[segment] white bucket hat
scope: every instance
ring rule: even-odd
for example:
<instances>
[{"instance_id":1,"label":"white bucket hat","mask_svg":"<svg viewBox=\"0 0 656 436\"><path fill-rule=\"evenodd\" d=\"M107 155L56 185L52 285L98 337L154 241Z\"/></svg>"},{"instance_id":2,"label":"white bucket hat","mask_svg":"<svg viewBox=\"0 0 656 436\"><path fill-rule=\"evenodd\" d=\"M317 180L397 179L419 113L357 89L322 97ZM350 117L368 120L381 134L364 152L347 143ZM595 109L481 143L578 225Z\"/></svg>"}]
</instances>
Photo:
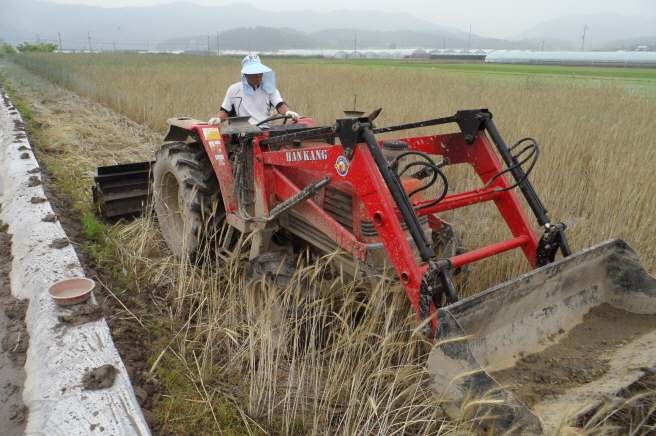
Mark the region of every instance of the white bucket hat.
<instances>
[{"instance_id":1,"label":"white bucket hat","mask_svg":"<svg viewBox=\"0 0 656 436\"><path fill-rule=\"evenodd\" d=\"M252 54L244 57L241 63L242 67L241 72L243 74L261 74L271 72L271 68L268 67L261 63L259 56L254 54Z\"/></svg>"},{"instance_id":2,"label":"white bucket hat","mask_svg":"<svg viewBox=\"0 0 656 436\"><path fill-rule=\"evenodd\" d=\"M251 54L244 57L242 61L242 66L241 73L243 89L246 95L254 95L254 90L248 83L245 75L258 74L263 74L263 78L260 86L267 94L271 94L276 91L276 80L274 71L270 68L261 63L259 56L255 54Z\"/></svg>"}]
</instances>

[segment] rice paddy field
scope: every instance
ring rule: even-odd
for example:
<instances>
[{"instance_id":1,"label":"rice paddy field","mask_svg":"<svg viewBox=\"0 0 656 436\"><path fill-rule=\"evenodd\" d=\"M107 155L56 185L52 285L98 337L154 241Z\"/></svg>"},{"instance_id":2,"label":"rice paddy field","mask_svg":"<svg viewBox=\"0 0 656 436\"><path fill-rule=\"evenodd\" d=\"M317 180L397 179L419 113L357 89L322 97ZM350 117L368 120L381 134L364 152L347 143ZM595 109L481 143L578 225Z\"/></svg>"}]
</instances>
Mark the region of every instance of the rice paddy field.
<instances>
[{"instance_id":1,"label":"rice paddy field","mask_svg":"<svg viewBox=\"0 0 656 436\"><path fill-rule=\"evenodd\" d=\"M264 284L247 287L241 265L210 262L195 265L177 261L167 250L151 217L107 227L93 220L89 187L95 166L151 159L170 116L188 116L203 120L214 117L228 85L239 80L238 58L159 55L88 55L47 54L14 56L0 72L29 114L43 162L51 170L58 192L71 199L72 209L81 219L89 250L99 271L115 285L115 294L125 305L114 316L127 319L149 340L143 344L147 376L156 379L160 390L149 405L156 434L463 434L472 430L467 421L455 423L446 419L431 392L423 363L430 346L417 331L417 322L400 288L384 280L367 294L366 305L358 297L357 284L333 281L318 300L307 301L301 285L322 276L322 264L301 266L293 282L282 292ZM529 135L540 143L540 159L530 178L554 220L566 222L574 251L611 238L623 238L637 251L650 274L656 273L656 239L654 232L656 205L656 142L652 120L656 119L656 70L637 69L448 64L419 61L342 61L270 58L262 60L276 71L279 89L291 109L329 125L346 110L383 108L378 127L451 115L461 109L489 108L508 144ZM506 236L494 208L479 206L452 212L447 217L468 247L477 247ZM462 294L472 294L530 269L520 253L511 253L473 266L459 285ZM477 186L478 181L462 168L446 168L451 188L459 191ZM616 431L615 407L588 424L586 432L600 434ZM328 346L309 345L302 340L308 329L318 338L328 332ZM355 310L365 314L362 323L348 322ZM653 427L631 427L639 435L653 431ZM436 132L427 128L402 135Z\"/></svg>"}]
</instances>

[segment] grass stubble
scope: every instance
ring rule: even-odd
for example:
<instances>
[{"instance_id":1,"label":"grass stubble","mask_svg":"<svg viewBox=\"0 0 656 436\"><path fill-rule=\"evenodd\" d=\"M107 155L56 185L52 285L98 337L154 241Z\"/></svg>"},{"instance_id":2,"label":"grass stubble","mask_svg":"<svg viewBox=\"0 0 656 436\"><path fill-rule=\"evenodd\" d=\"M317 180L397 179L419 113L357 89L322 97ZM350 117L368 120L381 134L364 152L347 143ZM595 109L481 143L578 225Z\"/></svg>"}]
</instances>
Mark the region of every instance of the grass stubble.
<instances>
[{"instance_id":1,"label":"grass stubble","mask_svg":"<svg viewBox=\"0 0 656 436\"><path fill-rule=\"evenodd\" d=\"M430 347L417 332L417 322L400 287L381 279L362 301L356 284L330 279L319 296L302 291L325 274L327 260L300 266L290 285L281 290L262 281L247 286L242 264L213 261L193 264L169 256L151 216L126 224L96 230L96 256L115 260L113 275L124 277L126 293L147 294L151 304L135 315L146 323L155 317L163 334L152 346L149 372L160 379L165 388L156 412L161 434L242 433L321 434L433 434L471 431L468 422L446 422L430 390L423 362ZM576 84L560 79L528 77L510 81L478 77L470 78L390 67L363 71L345 66L306 65L273 61L285 97L296 111L313 115L320 123L330 123L355 101L359 108L385 107L379 126L450 114L461 108L490 107L508 142L529 133L543 144L540 161L532 179L553 217L567 221L573 246L579 249L613 236L625 238L637 251L653 274L656 257L651 219L656 203L650 189L656 180L653 169L656 158L649 122L656 114L653 97L636 94L615 83ZM109 133L103 147L47 139L52 158L45 163L68 184L64 188L91 229L96 228L89 207L90 174L96 165L149 159L157 141L131 119L161 131L168 116L186 115L204 119L214 114L225 87L233 81L238 63L233 59L112 56L20 57L19 63L59 84L128 116ZM492 209L486 206L457 211L448 215L468 246L479 246L505 235ZM463 286L464 292L475 292L528 270L521 256L511 254L473 267ZM622 407L599 408L591 432L611 431L613 415ZM459 190L471 188L477 182L458 168L447 168L451 183ZM83 139L95 133L78 126L77 135ZM108 127L101 121L90 129Z\"/></svg>"}]
</instances>

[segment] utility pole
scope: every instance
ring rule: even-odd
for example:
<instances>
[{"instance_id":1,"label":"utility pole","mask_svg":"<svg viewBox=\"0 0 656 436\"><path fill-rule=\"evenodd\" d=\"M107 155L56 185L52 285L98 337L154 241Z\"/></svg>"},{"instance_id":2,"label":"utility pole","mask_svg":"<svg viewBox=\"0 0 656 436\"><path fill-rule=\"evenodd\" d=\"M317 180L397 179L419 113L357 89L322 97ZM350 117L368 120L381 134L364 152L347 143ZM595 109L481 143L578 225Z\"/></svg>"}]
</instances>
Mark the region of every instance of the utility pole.
<instances>
[{"instance_id":1,"label":"utility pole","mask_svg":"<svg viewBox=\"0 0 656 436\"><path fill-rule=\"evenodd\" d=\"M210 36L208 33L207 38L207 53L209 57L210 54Z\"/></svg>"},{"instance_id":2,"label":"utility pole","mask_svg":"<svg viewBox=\"0 0 656 436\"><path fill-rule=\"evenodd\" d=\"M357 53L357 30L354 34L354 57Z\"/></svg>"},{"instance_id":3,"label":"utility pole","mask_svg":"<svg viewBox=\"0 0 656 436\"><path fill-rule=\"evenodd\" d=\"M582 36L581 51L584 51L585 49L585 43L586 33L589 28L587 25L588 24L585 24L583 30Z\"/></svg>"},{"instance_id":4,"label":"utility pole","mask_svg":"<svg viewBox=\"0 0 656 436\"><path fill-rule=\"evenodd\" d=\"M116 43L114 39L113 44L113 50L115 53L116 49Z\"/></svg>"},{"instance_id":5,"label":"utility pole","mask_svg":"<svg viewBox=\"0 0 656 436\"><path fill-rule=\"evenodd\" d=\"M62 51L63 49L61 34L59 31L57 34L58 35L59 51Z\"/></svg>"},{"instance_id":6,"label":"utility pole","mask_svg":"<svg viewBox=\"0 0 656 436\"><path fill-rule=\"evenodd\" d=\"M217 31L216 34L216 44L217 56L220 56L220 52L219 37L219 31Z\"/></svg>"},{"instance_id":7,"label":"utility pole","mask_svg":"<svg viewBox=\"0 0 656 436\"><path fill-rule=\"evenodd\" d=\"M89 31L88 34L88 48L89 52L92 52L92 39Z\"/></svg>"},{"instance_id":8,"label":"utility pole","mask_svg":"<svg viewBox=\"0 0 656 436\"><path fill-rule=\"evenodd\" d=\"M544 51L544 46L545 42L543 39L541 42L541 50L539 51Z\"/></svg>"},{"instance_id":9,"label":"utility pole","mask_svg":"<svg viewBox=\"0 0 656 436\"><path fill-rule=\"evenodd\" d=\"M468 42L468 50L472 49L471 48L471 35L472 27L470 23L469 27Z\"/></svg>"}]
</instances>

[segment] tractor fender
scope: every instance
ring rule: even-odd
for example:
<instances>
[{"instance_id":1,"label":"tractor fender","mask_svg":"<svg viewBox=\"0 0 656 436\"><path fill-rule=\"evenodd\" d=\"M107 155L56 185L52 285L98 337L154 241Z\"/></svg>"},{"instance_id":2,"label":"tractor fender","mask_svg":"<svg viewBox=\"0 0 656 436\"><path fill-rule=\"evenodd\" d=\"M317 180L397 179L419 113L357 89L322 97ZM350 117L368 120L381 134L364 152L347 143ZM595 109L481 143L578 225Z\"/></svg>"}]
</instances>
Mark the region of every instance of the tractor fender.
<instances>
[{"instance_id":1,"label":"tractor fender","mask_svg":"<svg viewBox=\"0 0 656 436\"><path fill-rule=\"evenodd\" d=\"M168 130L163 140L165 141L195 142L197 140L193 138L192 134L196 126L206 124L206 122L187 117L180 117L176 118L167 118Z\"/></svg>"}]
</instances>

